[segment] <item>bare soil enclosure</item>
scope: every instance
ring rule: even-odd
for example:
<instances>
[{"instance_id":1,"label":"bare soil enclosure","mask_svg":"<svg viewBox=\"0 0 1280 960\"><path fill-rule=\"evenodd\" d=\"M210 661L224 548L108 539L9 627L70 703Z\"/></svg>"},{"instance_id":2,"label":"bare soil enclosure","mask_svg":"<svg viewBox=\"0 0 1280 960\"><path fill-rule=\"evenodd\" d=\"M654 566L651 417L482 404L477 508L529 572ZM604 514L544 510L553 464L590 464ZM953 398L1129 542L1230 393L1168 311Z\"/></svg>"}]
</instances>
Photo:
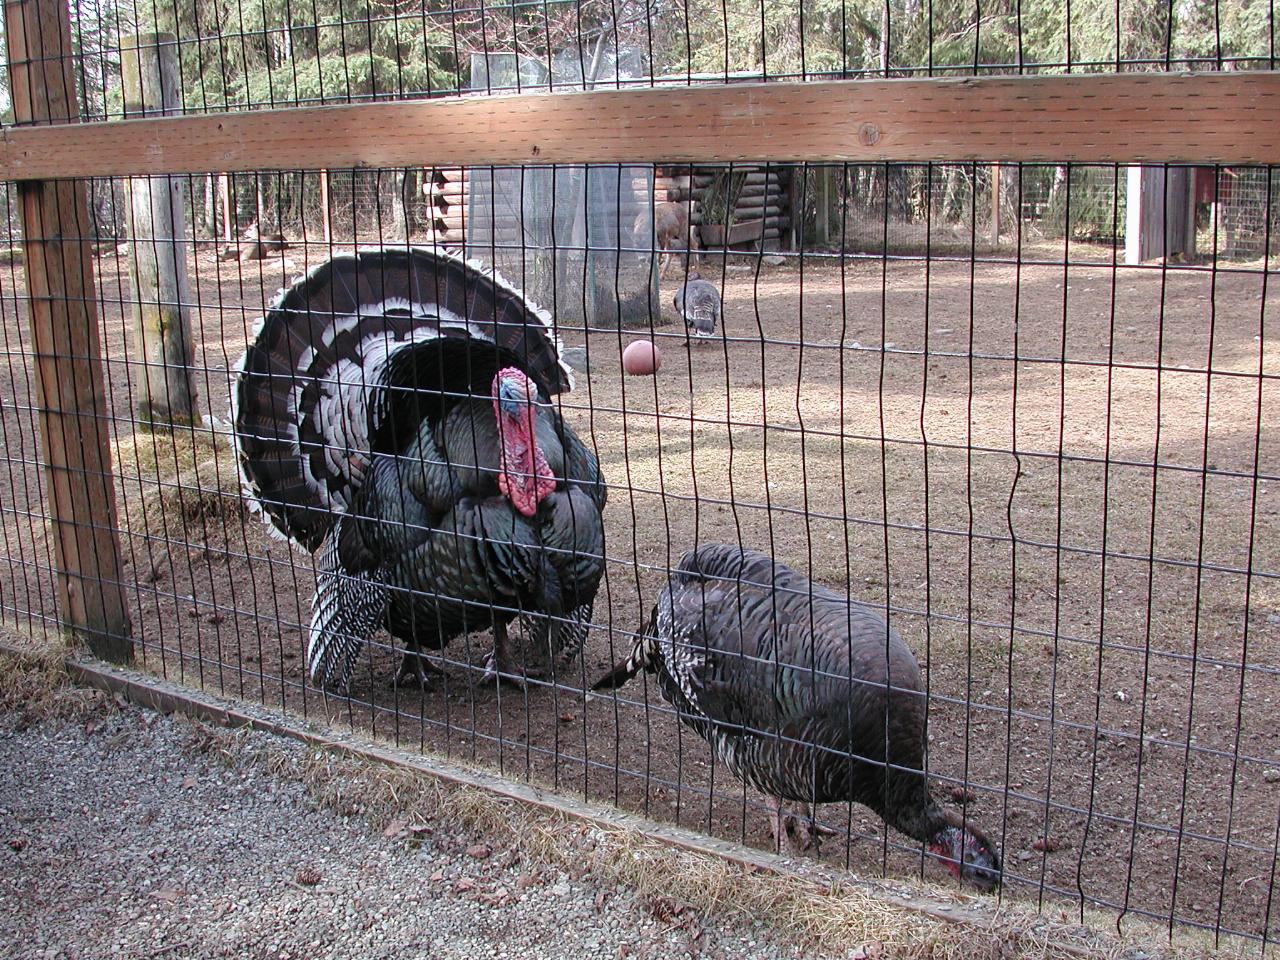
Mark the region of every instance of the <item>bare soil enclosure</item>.
<instances>
[{"instance_id":1,"label":"bare soil enclosure","mask_svg":"<svg viewBox=\"0 0 1280 960\"><path fill-rule=\"evenodd\" d=\"M964 807L1003 850L1009 898L1073 898L1159 918L1174 917L1259 938L1280 935L1276 850L1280 801L1280 546L1277 541L1277 308L1262 268L1114 267L1109 250L1060 247L1006 259L809 257L772 268L752 259L722 262L725 326L710 343L687 347L681 325L655 327L664 362L656 378L622 377L619 355L636 331L562 329L565 342L586 348L591 370L561 402L570 425L597 449L609 484L607 577L583 660L555 685L533 684L527 693L476 685L488 638L478 635L447 648L446 675L424 692L390 689L398 653L388 644L367 654L348 698L327 696L304 683L303 636L313 581L312 559L271 538L242 502L225 434L230 376L266 298L330 251L321 247L241 266L198 255L196 335L201 399L214 425L176 433L134 430L127 271L115 255L97 262L127 589L140 658L147 668L193 686L372 731L432 751L754 844L769 840L760 800L714 763L706 744L681 726L654 689L637 682L613 697L584 697L582 687L626 652L668 569L694 544L725 540L765 550L824 584L885 608L928 672L931 768L940 797ZM0 610L22 628L56 621L21 268L1 274L0 430L6 448ZM824 808L820 817L841 832L821 853L863 874L943 872L862 808Z\"/></svg>"}]
</instances>

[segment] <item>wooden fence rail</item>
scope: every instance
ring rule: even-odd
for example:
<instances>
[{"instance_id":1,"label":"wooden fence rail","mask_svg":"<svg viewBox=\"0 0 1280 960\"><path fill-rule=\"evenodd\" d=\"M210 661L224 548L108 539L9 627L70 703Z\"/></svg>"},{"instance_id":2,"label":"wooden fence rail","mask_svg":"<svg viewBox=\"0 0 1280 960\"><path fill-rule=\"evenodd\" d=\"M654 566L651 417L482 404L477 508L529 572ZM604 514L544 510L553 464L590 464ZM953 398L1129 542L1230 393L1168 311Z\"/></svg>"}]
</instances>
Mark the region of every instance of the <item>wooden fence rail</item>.
<instances>
[{"instance_id":1,"label":"wooden fence rail","mask_svg":"<svg viewBox=\"0 0 1280 960\"><path fill-rule=\"evenodd\" d=\"M1280 162L1280 74L1275 71L1212 74L1143 74L775 83L619 90L324 106L8 129L0 145L0 180L286 169L560 163L977 161L1118 163L1159 162L1263 164Z\"/></svg>"}]
</instances>

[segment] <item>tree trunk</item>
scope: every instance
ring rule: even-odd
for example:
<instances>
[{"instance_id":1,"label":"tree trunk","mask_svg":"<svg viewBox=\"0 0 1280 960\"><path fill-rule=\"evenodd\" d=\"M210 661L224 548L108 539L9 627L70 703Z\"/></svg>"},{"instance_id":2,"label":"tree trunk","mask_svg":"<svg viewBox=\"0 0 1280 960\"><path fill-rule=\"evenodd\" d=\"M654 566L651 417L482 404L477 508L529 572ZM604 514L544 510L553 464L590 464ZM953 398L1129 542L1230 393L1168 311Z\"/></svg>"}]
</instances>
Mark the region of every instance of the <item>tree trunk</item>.
<instances>
[{"instance_id":1,"label":"tree trunk","mask_svg":"<svg viewBox=\"0 0 1280 960\"><path fill-rule=\"evenodd\" d=\"M881 75L887 78L889 74L891 20L889 7L887 3L882 12L882 16L879 43L879 64Z\"/></svg>"},{"instance_id":2,"label":"tree trunk","mask_svg":"<svg viewBox=\"0 0 1280 960\"><path fill-rule=\"evenodd\" d=\"M194 352L187 305L192 302L187 267L187 238L180 178L159 176L131 178L128 183L129 204L130 272L134 292L133 313L136 348L141 360L141 388L136 391L138 416L142 420L189 424L197 421L197 394L192 375ZM144 34L123 45L122 66L126 117L155 116L178 112L179 96L176 37L166 34Z\"/></svg>"},{"instance_id":3,"label":"tree trunk","mask_svg":"<svg viewBox=\"0 0 1280 960\"><path fill-rule=\"evenodd\" d=\"M217 211L215 177L212 173L205 177L204 192L204 228L206 236L216 240L218 236Z\"/></svg>"},{"instance_id":4,"label":"tree trunk","mask_svg":"<svg viewBox=\"0 0 1280 960\"><path fill-rule=\"evenodd\" d=\"M404 196L406 171L381 171L376 175L375 188L378 211L378 229L381 240L404 240L408 235L407 215Z\"/></svg>"}]
</instances>

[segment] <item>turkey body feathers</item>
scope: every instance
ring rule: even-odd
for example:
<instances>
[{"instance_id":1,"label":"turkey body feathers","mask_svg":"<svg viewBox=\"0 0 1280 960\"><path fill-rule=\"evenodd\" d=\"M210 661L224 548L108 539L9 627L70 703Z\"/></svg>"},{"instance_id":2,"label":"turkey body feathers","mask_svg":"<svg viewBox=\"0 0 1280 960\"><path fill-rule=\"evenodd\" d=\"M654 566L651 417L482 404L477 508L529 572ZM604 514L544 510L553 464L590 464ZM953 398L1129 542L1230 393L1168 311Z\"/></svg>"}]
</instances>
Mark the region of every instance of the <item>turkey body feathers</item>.
<instances>
[{"instance_id":1,"label":"turkey body feathers","mask_svg":"<svg viewBox=\"0 0 1280 960\"><path fill-rule=\"evenodd\" d=\"M722 307L720 294L715 285L695 275L678 288L673 299L674 305L685 321L687 328L697 337L709 337L713 335L721 318Z\"/></svg>"},{"instance_id":2,"label":"turkey body feathers","mask_svg":"<svg viewBox=\"0 0 1280 960\"><path fill-rule=\"evenodd\" d=\"M533 433L557 484L531 517L522 516L498 490L501 438L490 400L458 399L436 419L425 417L417 423L413 439L398 455L374 454L366 483L358 491L337 535L338 548L323 555L333 563L333 574L364 574L384 592L385 627L412 649L438 649L461 634L505 626L518 616L528 617L537 642L546 644L555 655L577 653L603 570L603 509L607 494L595 458L549 405L535 407ZM348 677L362 641L337 647L322 640L333 628L323 615L335 607L318 588L311 638L314 650L335 650L339 659L312 658L313 675L324 681ZM369 633L379 624L362 620Z\"/></svg>"},{"instance_id":3,"label":"turkey body feathers","mask_svg":"<svg viewBox=\"0 0 1280 960\"><path fill-rule=\"evenodd\" d=\"M933 802L924 773L925 695L919 666L906 644L876 611L816 584L762 553L724 545L709 545L686 553L657 599L647 629L630 658L597 683L597 688L615 687L644 668L655 672L663 696L675 706L681 719L706 739L733 774L772 797L804 803L856 801L869 807L904 834L933 843L948 830L963 828ZM991 854L995 872L983 868L971 877L986 888L998 874L998 860Z\"/></svg>"},{"instance_id":4,"label":"turkey body feathers","mask_svg":"<svg viewBox=\"0 0 1280 960\"><path fill-rule=\"evenodd\" d=\"M573 386L546 316L497 276L439 250L405 248L363 252L324 264L283 294L246 354L234 396L237 444L246 485L278 533L319 554L307 659L314 679L324 682L348 679L363 643L382 626L415 649L437 649L460 634L493 627L496 636L516 615L530 616L536 635L556 649L580 645L602 571L605 488L597 460L551 406L548 398ZM529 459L512 458L519 436ZM521 492L521 511L513 505L511 490ZM512 470L538 470L536 478Z\"/></svg>"},{"instance_id":5,"label":"turkey body feathers","mask_svg":"<svg viewBox=\"0 0 1280 960\"><path fill-rule=\"evenodd\" d=\"M879 810L886 806L886 788L899 792L924 785L922 775L885 778L886 741L890 744L889 767L922 768L924 740L914 734L921 725L924 704L919 666L899 636L876 613L812 582L765 555L730 547L711 546L687 553L655 606L650 630L658 643L658 677L664 693L713 745L735 774L764 792L795 801L819 803L853 799Z\"/></svg>"},{"instance_id":6,"label":"turkey body feathers","mask_svg":"<svg viewBox=\"0 0 1280 960\"><path fill-rule=\"evenodd\" d=\"M435 431L423 420L416 441L398 457L380 457L337 534L338 549L325 553L336 573L363 573L384 592L385 627L413 649L439 649L457 636L528 617L536 637L556 654L574 654L581 644L603 570L605 489L594 457L584 448L567 458L558 436L574 436L548 406L536 411L536 436L559 483L531 518L523 516L497 490L499 440L493 414L483 402L459 402ZM323 681L346 677L365 635L358 643L343 645L341 659L314 661L311 672ZM335 606L318 587L311 644L324 649L323 637L334 629L320 617ZM582 476L566 476L566 466L582 468ZM379 624L365 620L366 631Z\"/></svg>"}]
</instances>

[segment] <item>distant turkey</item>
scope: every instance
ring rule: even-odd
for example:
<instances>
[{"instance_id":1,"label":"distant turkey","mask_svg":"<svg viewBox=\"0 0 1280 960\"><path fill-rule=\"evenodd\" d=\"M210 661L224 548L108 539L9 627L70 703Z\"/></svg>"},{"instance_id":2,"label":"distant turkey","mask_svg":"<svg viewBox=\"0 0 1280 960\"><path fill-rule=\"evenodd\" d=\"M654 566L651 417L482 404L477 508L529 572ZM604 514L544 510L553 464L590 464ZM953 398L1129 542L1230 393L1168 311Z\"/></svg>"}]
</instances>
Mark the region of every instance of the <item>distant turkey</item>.
<instances>
[{"instance_id":1,"label":"distant turkey","mask_svg":"<svg viewBox=\"0 0 1280 960\"><path fill-rule=\"evenodd\" d=\"M995 888L1000 878L1000 860L988 839L954 813L940 808L931 797L923 770L925 743L925 701L919 666L899 635L875 611L816 584L765 555L731 546L708 545L686 553L661 593L646 630L630 656L595 684L595 689L616 688L644 668L655 672L664 697L675 706L681 719L704 737L734 774L770 797L774 812L771 825L780 848L790 851L814 845L806 824L782 808L783 799L805 804L856 801L874 809L891 826L929 846L953 874L986 891Z\"/></svg>"},{"instance_id":2,"label":"distant turkey","mask_svg":"<svg viewBox=\"0 0 1280 960\"><path fill-rule=\"evenodd\" d=\"M436 248L386 248L335 257L283 292L243 359L235 392L235 430L245 487L280 534L319 556L306 662L315 683L347 683L363 644L382 626L408 647L397 680L424 683L428 664L418 651L439 649L462 634L491 629L495 640L486 675L519 679L507 643L507 626L524 614L536 640L566 659L582 648L603 568L602 512L607 493L596 459L547 400L572 386L571 374L560 362L549 318L493 273Z\"/></svg>"},{"instance_id":3,"label":"distant turkey","mask_svg":"<svg viewBox=\"0 0 1280 960\"><path fill-rule=\"evenodd\" d=\"M684 319L688 330L694 338L708 338L714 335L722 311L721 298L716 286L693 272L677 290L673 299L674 306Z\"/></svg>"}]
</instances>

